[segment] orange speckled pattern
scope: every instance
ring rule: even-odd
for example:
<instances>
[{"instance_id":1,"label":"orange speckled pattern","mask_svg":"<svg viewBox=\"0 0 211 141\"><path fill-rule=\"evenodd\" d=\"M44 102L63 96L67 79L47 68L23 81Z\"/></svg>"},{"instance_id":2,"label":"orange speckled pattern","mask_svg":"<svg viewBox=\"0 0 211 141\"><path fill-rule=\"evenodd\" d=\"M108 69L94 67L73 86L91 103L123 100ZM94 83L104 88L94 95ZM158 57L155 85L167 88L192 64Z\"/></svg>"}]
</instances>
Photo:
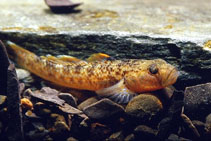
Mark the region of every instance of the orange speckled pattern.
<instances>
[{"instance_id":1,"label":"orange speckled pattern","mask_svg":"<svg viewBox=\"0 0 211 141\"><path fill-rule=\"evenodd\" d=\"M50 59L46 57L39 57L32 53L12 43L10 43L9 51L10 49L16 57L17 63L28 70L44 79L65 87L87 90L97 91L98 90L109 87L124 79L125 86L132 91L138 93L156 90L160 89L173 84L176 82L178 76L178 72L175 67L160 59L150 60L127 59L123 60L115 60L95 61L91 62L81 61L70 63L72 62L66 62L59 60L55 59ZM149 70L152 65L156 70L156 74L152 74Z\"/></svg>"}]
</instances>

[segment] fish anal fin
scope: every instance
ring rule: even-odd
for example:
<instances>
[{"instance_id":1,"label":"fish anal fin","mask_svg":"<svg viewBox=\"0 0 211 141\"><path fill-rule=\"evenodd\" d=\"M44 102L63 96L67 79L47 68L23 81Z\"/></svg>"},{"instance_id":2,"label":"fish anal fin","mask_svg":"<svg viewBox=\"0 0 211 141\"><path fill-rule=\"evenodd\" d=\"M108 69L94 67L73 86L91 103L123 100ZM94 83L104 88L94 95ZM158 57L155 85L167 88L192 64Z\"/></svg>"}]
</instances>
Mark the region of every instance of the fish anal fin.
<instances>
[{"instance_id":1,"label":"fish anal fin","mask_svg":"<svg viewBox=\"0 0 211 141\"><path fill-rule=\"evenodd\" d=\"M116 84L107 88L102 89L95 92L100 96L107 97L114 101L118 103L128 103L136 94L137 93L133 92L127 88L124 84L124 79L121 80Z\"/></svg>"},{"instance_id":2,"label":"fish anal fin","mask_svg":"<svg viewBox=\"0 0 211 141\"><path fill-rule=\"evenodd\" d=\"M92 62L97 61L108 60L106 59L110 58L110 56L106 54L102 53L96 53L92 54L89 58L85 59L88 61L86 62Z\"/></svg>"}]
</instances>

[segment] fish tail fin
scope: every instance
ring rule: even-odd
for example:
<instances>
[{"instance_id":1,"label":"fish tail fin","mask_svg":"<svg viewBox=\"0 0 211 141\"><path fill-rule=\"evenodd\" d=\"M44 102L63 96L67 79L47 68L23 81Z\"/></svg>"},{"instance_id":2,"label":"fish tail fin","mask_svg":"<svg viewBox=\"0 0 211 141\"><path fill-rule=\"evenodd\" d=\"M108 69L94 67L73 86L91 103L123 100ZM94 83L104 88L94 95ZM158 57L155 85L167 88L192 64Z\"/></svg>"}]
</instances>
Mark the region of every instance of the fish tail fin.
<instances>
[{"instance_id":1,"label":"fish tail fin","mask_svg":"<svg viewBox=\"0 0 211 141\"><path fill-rule=\"evenodd\" d=\"M9 56L9 58L13 60L19 65L23 67L26 67L25 64L30 61L32 61L37 58L39 57L37 56L33 53L21 47L10 41L7 41L7 49Z\"/></svg>"}]
</instances>

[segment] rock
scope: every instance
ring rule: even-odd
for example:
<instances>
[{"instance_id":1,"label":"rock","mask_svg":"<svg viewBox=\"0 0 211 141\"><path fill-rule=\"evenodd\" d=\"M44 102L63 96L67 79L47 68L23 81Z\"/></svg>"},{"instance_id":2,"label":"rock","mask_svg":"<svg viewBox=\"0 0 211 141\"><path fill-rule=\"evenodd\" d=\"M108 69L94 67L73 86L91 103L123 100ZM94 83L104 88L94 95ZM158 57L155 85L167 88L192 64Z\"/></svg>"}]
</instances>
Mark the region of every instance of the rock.
<instances>
[{"instance_id":1,"label":"rock","mask_svg":"<svg viewBox=\"0 0 211 141\"><path fill-rule=\"evenodd\" d=\"M8 97L1 95L0 95L0 105L1 107L4 103L5 105L6 99Z\"/></svg>"},{"instance_id":2,"label":"rock","mask_svg":"<svg viewBox=\"0 0 211 141\"><path fill-rule=\"evenodd\" d=\"M68 126L64 117L64 116L58 114L52 113L50 116L51 120L52 118L54 122L52 127L49 128L49 130L52 134L52 137L55 139L61 139L63 140L68 137L68 132L70 131L70 127Z\"/></svg>"},{"instance_id":3,"label":"rock","mask_svg":"<svg viewBox=\"0 0 211 141\"><path fill-rule=\"evenodd\" d=\"M124 111L123 107L106 98L105 98L101 100L84 108L83 112L91 119L99 119L97 120L104 119L108 119L112 117L117 116L124 112Z\"/></svg>"},{"instance_id":4,"label":"rock","mask_svg":"<svg viewBox=\"0 0 211 141\"><path fill-rule=\"evenodd\" d=\"M211 140L211 114L209 114L206 118L205 126L205 130L206 130L204 139L207 141Z\"/></svg>"},{"instance_id":5,"label":"rock","mask_svg":"<svg viewBox=\"0 0 211 141\"><path fill-rule=\"evenodd\" d=\"M105 140L111 133L111 129L107 126L103 124L97 123L93 123L91 124L90 135L90 140L94 140L99 141L97 140L101 141L99 140Z\"/></svg>"},{"instance_id":6,"label":"rock","mask_svg":"<svg viewBox=\"0 0 211 141\"><path fill-rule=\"evenodd\" d=\"M39 119L42 118L38 116L30 110L27 110L25 114L28 118L35 119Z\"/></svg>"},{"instance_id":7,"label":"rock","mask_svg":"<svg viewBox=\"0 0 211 141\"><path fill-rule=\"evenodd\" d=\"M150 120L158 114L163 108L163 106L161 102L155 95L149 94L141 94L135 97L130 101L126 107L125 111L129 116L134 117L142 121L148 121Z\"/></svg>"},{"instance_id":8,"label":"rock","mask_svg":"<svg viewBox=\"0 0 211 141\"><path fill-rule=\"evenodd\" d=\"M201 136L202 138L204 136L205 132L205 123L201 122L203 121L193 120L192 123L196 128Z\"/></svg>"},{"instance_id":9,"label":"rock","mask_svg":"<svg viewBox=\"0 0 211 141\"><path fill-rule=\"evenodd\" d=\"M109 138L105 140L108 141L122 141L124 138L123 132L121 131L111 134Z\"/></svg>"},{"instance_id":10,"label":"rock","mask_svg":"<svg viewBox=\"0 0 211 141\"><path fill-rule=\"evenodd\" d=\"M97 97L91 97L87 99L81 103L80 104L78 107L78 109L82 110L86 107L92 104L97 102L98 101Z\"/></svg>"},{"instance_id":11,"label":"rock","mask_svg":"<svg viewBox=\"0 0 211 141\"><path fill-rule=\"evenodd\" d=\"M46 130L42 123L38 122L33 122L32 124L34 128L34 130L32 130L26 133L26 140L37 141L37 140L41 140L47 136L49 132L47 131L49 130Z\"/></svg>"},{"instance_id":12,"label":"rock","mask_svg":"<svg viewBox=\"0 0 211 141\"><path fill-rule=\"evenodd\" d=\"M58 0L60 1L54 0L45 0L46 3L54 13L69 13L74 12L74 8L80 5L82 4L80 3L73 3L72 1L68 0Z\"/></svg>"},{"instance_id":13,"label":"rock","mask_svg":"<svg viewBox=\"0 0 211 141\"><path fill-rule=\"evenodd\" d=\"M135 137L134 134L130 134L123 140L126 141L135 141Z\"/></svg>"},{"instance_id":14,"label":"rock","mask_svg":"<svg viewBox=\"0 0 211 141\"><path fill-rule=\"evenodd\" d=\"M179 136L175 134L170 134L167 140L168 141L179 141Z\"/></svg>"},{"instance_id":15,"label":"rock","mask_svg":"<svg viewBox=\"0 0 211 141\"><path fill-rule=\"evenodd\" d=\"M135 140L157 140L156 136L157 132L157 131L145 125L141 125L137 126L134 130Z\"/></svg>"},{"instance_id":16,"label":"rock","mask_svg":"<svg viewBox=\"0 0 211 141\"><path fill-rule=\"evenodd\" d=\"M83 112L79 110L65 103L66 104L64 104L61 106L59 106L59 109L66 113L71 114L80 114Z\"/></svg>"},{"instance_id":17,"label":"rock","mask_svg":"<svg viewBox=\"0 0 211 141\"><path fill-rule=\"evenodd\" d=\"M202 84L194 86L188 87L185 89L184 106L185 106L184 110L185 114L187 114L190 118L195 119L202 119L202 121L204 117L210 113L211 109L211 83L205 83L207 84Z\"/></svg>"},{"instance_id":18,"label":"rock","mask_svg":"<svg viewBox=\"0 0 211 141\"><path fill-rule=\"evenodd\" d=\"M51 113L52 112L50 108L48 108L50 107L45 104L41 102L37 102L36 104L35 102L34 109L35 114L42 117L43 116L49 116Z\"/></svg>"},{"instance_id":19,"label":"rock","mask_svg":"<svg viewBox=\"0 0 211 141\"><path fill-rule=\"evenodd\" d=\"M30 100L26 98L22 98L21 100L21 104L22 108L31 110L32 108L33 110L33 104Z\"/></svg>"},{"instance_id":20,"label":"rock","mask_svg":"<svg viewBox=\"0 0 211 141\"><path fill-rule=\"evenodd\" d=\"M69 137L66 141L79 141L73 137Z\"/></svg>"},{"instance_id":21,"label":"rock","mask_svg":"<svg viewBox=\"0 0 211 141\"><path fill-rule=\"evenodd\" d=\"M76 108L77 107L77 103L76 100L71 94L67 93L60 93L58 96L59 98L63 100L68 104L71 106L75 107Z\"/></svg>"}]
</instances>

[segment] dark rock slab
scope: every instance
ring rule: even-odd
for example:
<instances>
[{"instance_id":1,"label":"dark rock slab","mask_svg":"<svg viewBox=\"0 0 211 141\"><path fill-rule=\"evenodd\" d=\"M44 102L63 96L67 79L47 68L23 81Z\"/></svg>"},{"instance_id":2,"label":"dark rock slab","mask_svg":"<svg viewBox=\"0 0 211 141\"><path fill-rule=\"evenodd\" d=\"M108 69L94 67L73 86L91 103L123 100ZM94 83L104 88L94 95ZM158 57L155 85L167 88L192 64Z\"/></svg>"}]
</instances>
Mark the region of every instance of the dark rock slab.
<instances>
[{"instance_id":1,"label":"dark rock slab","mask_svg":"<svg viewBox=\"0 0 211 141\"><path fill-rule=\"evenodd\" d=\"M83 109L83 112L91 119L97 119L99 120L104 119L108 119L114 116L119 115L124 112L124 111L123 107L106 98L104 99L103 99L95 103L90 105Z\"/></svg>"},{"instance_id":2,"label":"dark rock slab","mask_svg":"<svg viewBox=\"0 0 211 141\"><path fill-rule=\"evenodd\" d=\"M12 64L10 64L8 68L7 75L7 101L9 120L7 138L8 136L8 140L14 141L19 140L24 140L23 128L22 119L22 111L20 105L20 98L19 83L15 70L15 66Z\"/></svg>"},{"instance_id":3,"label":"dark rock slab","mask_svg":"<svg viewBox=\"0 0 211 141\"><path fill-rule=\"evenodd\" d=\"M184 111L190 118L195 119L201 119L203 120L205 116L209 114L211 110L211 83L205 83L207 84L202 84L190 87L187 87L185 91L185 95L184 100L185 105Z\"/></svg>"},{"instance_id":4,"label":"dark rock slab","mask_svg":"<svg viewBox=\"0 0 211 141\"><path fill-rule=\"evenodd\" d=\"M0 39L0 69L1 67L0 72L0 94L3 95L3 94L6 95L7 85L7 70L9 66L10 63L8 57L5 46L4 45Z\"/></svg>"}]
</instances>

